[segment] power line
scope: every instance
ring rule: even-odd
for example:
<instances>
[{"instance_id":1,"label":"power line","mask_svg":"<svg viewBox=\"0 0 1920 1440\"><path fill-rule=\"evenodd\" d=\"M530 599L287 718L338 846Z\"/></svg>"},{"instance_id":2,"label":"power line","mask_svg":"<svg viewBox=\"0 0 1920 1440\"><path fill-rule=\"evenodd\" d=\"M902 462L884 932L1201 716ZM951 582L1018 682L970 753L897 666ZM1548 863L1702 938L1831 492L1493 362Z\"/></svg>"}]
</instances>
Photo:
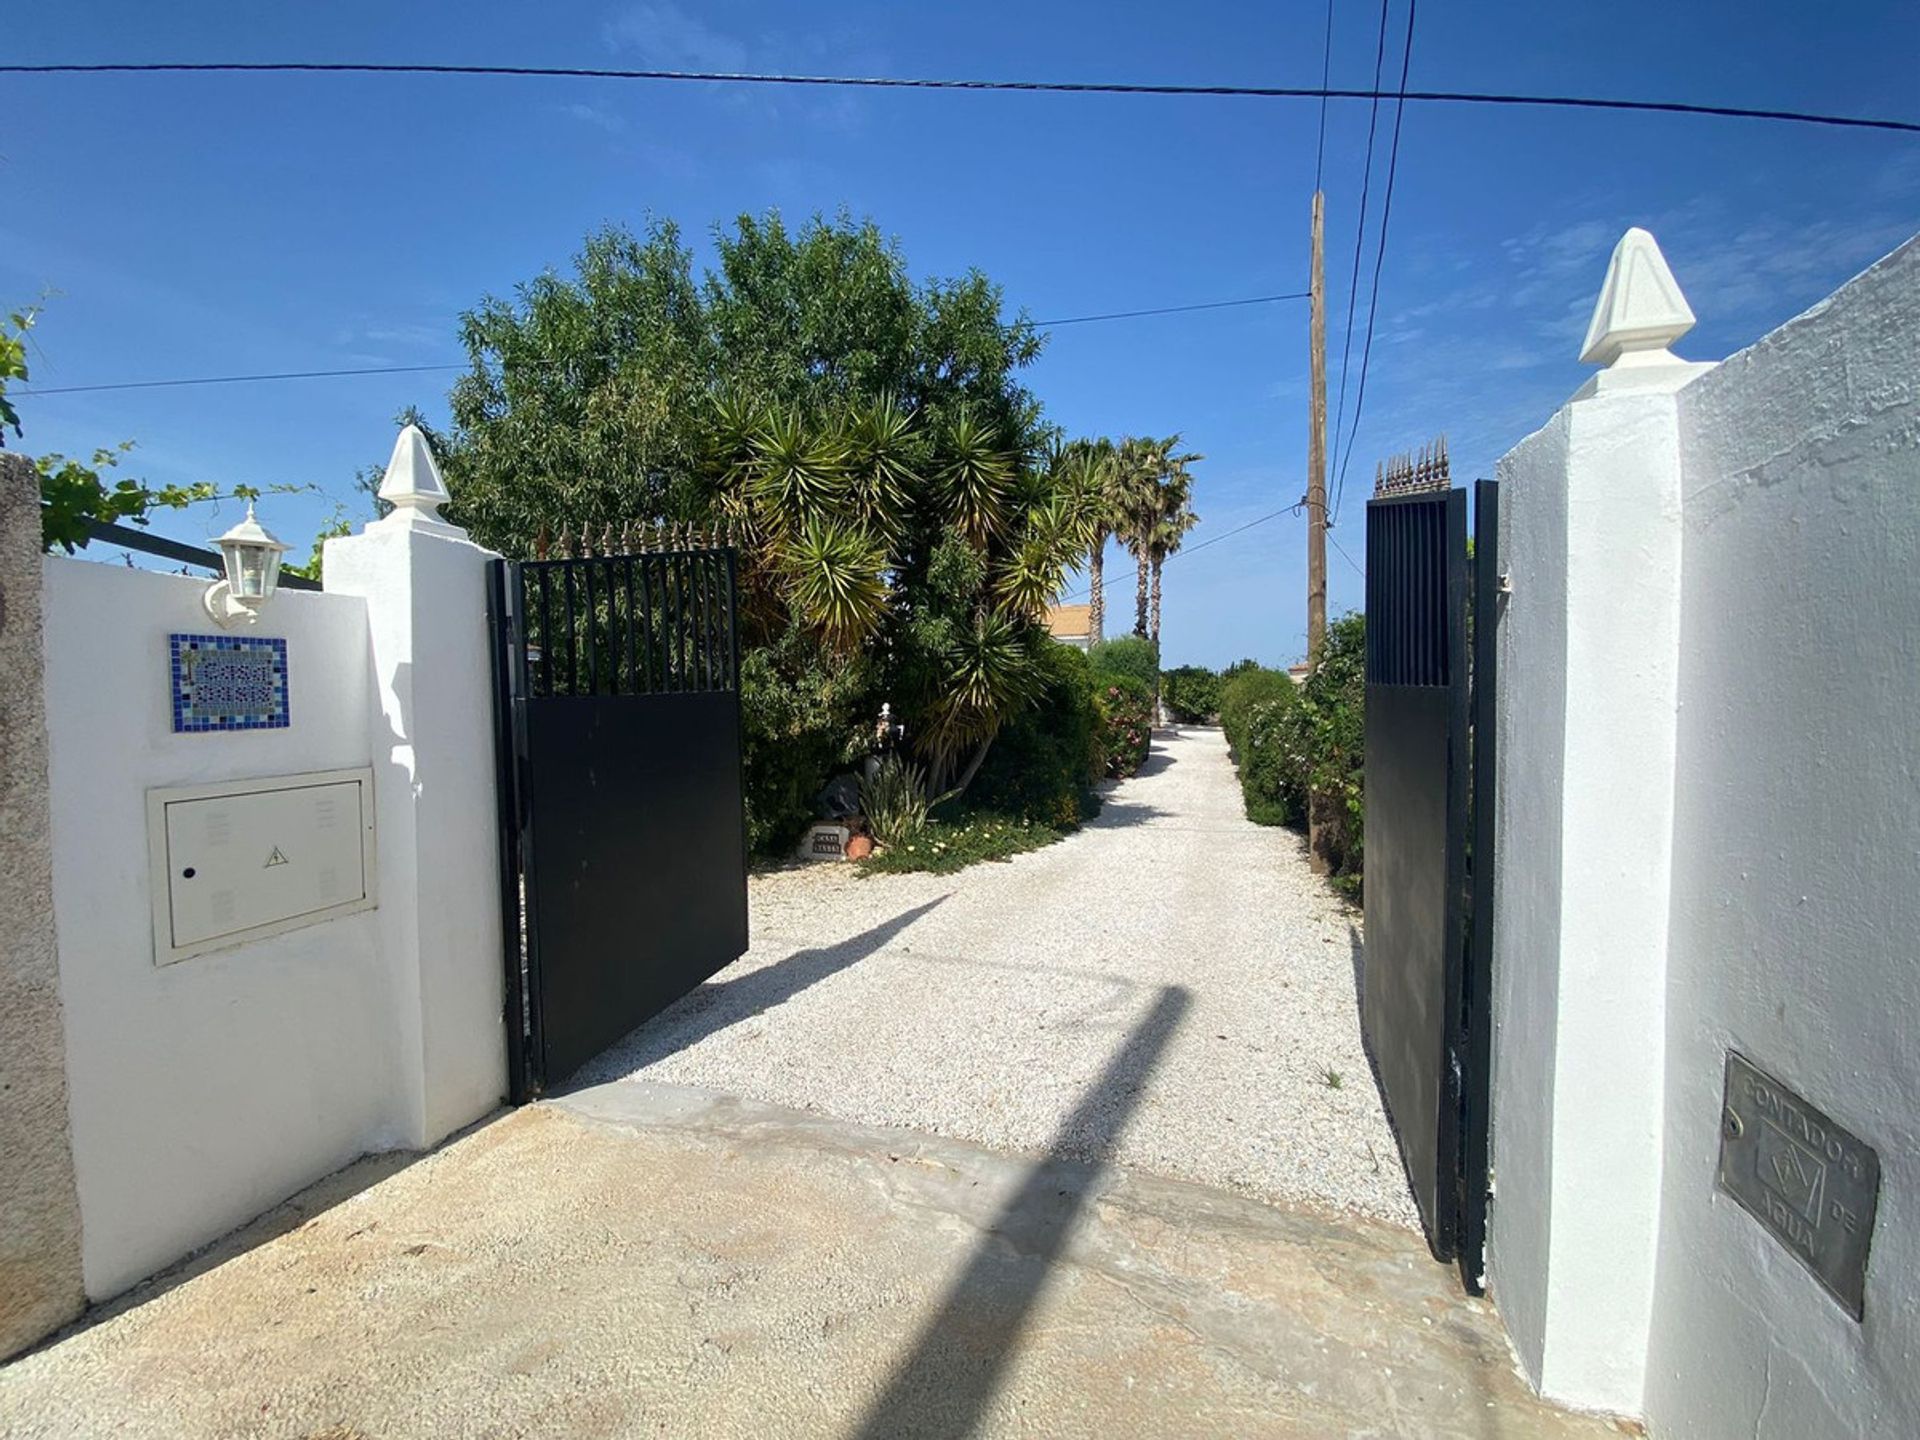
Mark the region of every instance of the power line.
<instances>
[{"instance_id":1,"label":"power line","mask_svg":"<svg viewBox=\"0 0 1920 1440\"><path fill-rule=\"evenodd\" d=\"M1348 310L1343 330L1343 342L1337 405L1334 419L1332 464L1337 469L1340 459L1353 326L1370 191L1371 167L1376 135L1378 104L1377 98L1370 106L1369 125L1350 285ZM1373 86L1377 90L1383 65L1389 12L1388 0L1381 0Z\"/></svg>"},{"instance_id":2,"label":"power line","mask_svg":"<svg viewBox=\"0 0 1920 1440\"><path fill-rule=\"evenodd\" d=\"M1337 522L1344 491L1344 482L1363 410L1380 282L1387 238L1404 106L1396 106L1393 134L1390 146L1389 163L1371 291L1366 333L1353 422L1343 453L1336 486L1333 520ZM1403 50L1401 84L1404 89L1409 70L1417 0L1408 0L1407 24Z\"/></svg>"},{"instance_id":3,"label":"power line","mask_svg":"<svg viewBox=\"0 0 1920 1440\"><path fill-rule=\"evenodd\" d=\"M1175 561L1195 554L1235 536L1297 510L1300 506L1295 505L1282 508L1216 536L1198 545L1178 551L1166 558L1162 565L1170 565ZM1102 579L1101 588L1103 593L1112 586L1125 582L1129 578L1123 574L1119 574L1110 579ZM1078 592L1060 603L1073 603L1081 599L1090 597L1092 590L1090 586L1086 590Z\"/></svg>"},{"instance_id":4,"label":"power line","mask_svg":"<svg viewBox=\"0 0 1920 1440\"><path fill-rule=\"evenodd\" d=\"M15 393L25 396L40 396L271 381L453 371L469 369L466 363L361 367L178 378L65 386L20 388ZM1230 308L1307 298L1307 292L1293 292L1219 301L1025 322L1038 330L1068 325ZM516 365L567 362L517 362Z\"/></svg>"},{"instance_id":5,"label":"power line","mask_svg":"<svg viewBox=\"0 0 1920 1440\"><path fill-rule=\"evenodd\" d=\"M1242 299L1192 304L1028 322L1037 330L1082 323L1211 310L1308 298L1310 292L1303 291L1252 297Z\"/></svg>"},{"instance_id":6,"label":"power line","mask_svg":"<svg viewBox=\"0 0 1920 1440\"><path fill-rule=\"evenodd\" d=\"M432 365L388 366L193 377L67 386L22 388L14 392L24 396L40 396L255 382L459 370L467 368L465 364L436 364Z\"/></svg>"},{"instance_id":7,"label":"power line","mask_svg":"<svg viewBox=\"0 0 1920 1440\"><path fill-rule=\"evenodd\" d=\"M1920 122L1772 108L1612 97L1429 90L1398 92L1338 87L1004 80L489 65L340 62L111 62L91 63L0 64L0 74L82 75L117 74L353 74L383 76L421 75L680 82L962 91L1277 99L1401 100L1422 103L1581 109L1747 119L1920 134Z\"/></svg>"},{"instance_id":8,"label":"power line","mask_svg":"<svg viewBox=\"0 0 1920 1440\"><path fill-rule=\"evenodd\" d=\"M1365 580L1365 573L1363 569L1329 532L1328 540L1361 578Z\"/></svg>"}]
</instances>

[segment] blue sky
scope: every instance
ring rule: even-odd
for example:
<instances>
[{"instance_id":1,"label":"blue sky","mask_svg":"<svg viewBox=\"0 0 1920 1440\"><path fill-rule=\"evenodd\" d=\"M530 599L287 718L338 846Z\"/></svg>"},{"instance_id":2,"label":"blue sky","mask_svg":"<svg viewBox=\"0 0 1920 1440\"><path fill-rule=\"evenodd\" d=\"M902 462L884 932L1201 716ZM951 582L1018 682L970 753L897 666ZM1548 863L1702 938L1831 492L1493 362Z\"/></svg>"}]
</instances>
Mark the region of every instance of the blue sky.
<instances>
[{"instance_id":1,"label":"blue sky","mask_svg":"<svg viewBox=\"0 0 1920 1440\"><path fill-rule=\"evenodd\" d=\"M33 362L40 385L457 360L457 312L569 256L591 226L667 215L697 237L742 211L871 213L924 276L981 267L1036 319L1304 289L1317 102L770 90L609 82L373 78L0 76L0 301L47 300ZM1367 395L1334 540L1357 561L1374 461L1445 431L1460 481L1480 475L1581 383L1575 354L1613 242L1633 223L1656 233L1701 322L1680 353L1718 359L1803 309L1920 228L1920 139L1745 122L1417 105L1406 110ZM1312 85L1320 78L1323 3L1122 6L1113 4L667 3L217 5L0 1L4 53L13 61L363 59ZM1428 2L1414 36L1412 87L1598 93L1920 118L1911 90L1920 14L1913 3L1673 5ZM1296 500L1304 489L1307 307L1293 303L1060 329L1029 378L1055 420L1077 433L1181 433L1202 452L1193 545ZM307 483L347 500L356 468L385 459L394 412L410 401L439 414L448 376L406 375L21 399L28 451L79 451L134 438L130 471L154 482ZM1164 630L1168 663L1295 659L1304 643L1304 521L1288 515L1169 565ZM1332 105L1326 151L1331 361L1336 398L1369 106ZM1371 81L1378 8L1337 0L1334 84ZM302 548L332 500L276 496L262 518ZM197 541L231 524L232 511L163 517L157 529ZM1337 550L1328 557L1333 610L1360 604L1361 576ZM1386 81L1395 80L1404 6L1394 0Z\"/></svg>"}]
</instances>

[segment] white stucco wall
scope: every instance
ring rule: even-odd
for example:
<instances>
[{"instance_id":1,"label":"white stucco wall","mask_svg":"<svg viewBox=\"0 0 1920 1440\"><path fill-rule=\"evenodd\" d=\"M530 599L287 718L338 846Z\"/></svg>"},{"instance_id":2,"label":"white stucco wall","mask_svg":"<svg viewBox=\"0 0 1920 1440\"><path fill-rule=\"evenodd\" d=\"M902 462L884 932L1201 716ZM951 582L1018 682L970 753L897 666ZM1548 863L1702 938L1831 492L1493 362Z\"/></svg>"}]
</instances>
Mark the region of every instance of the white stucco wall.
<instances>
[{"instance_id":1,"label":"white stucco wall","mask_svg":"<svg viewBox=\"0 0 1920 1440\"><path fill-rule=\"evenodd\" d=\"M1663 1198L1645 1413L1655 1436L1920 1436L1920 242L1915 242L1680 393L1685 516ZM1752 1217L1715 1189L1723 1063L1734 1046L1878 1149L1884 1171L1862 1324L1856 1324Z\"/></svg>"},{"instance_id":2,"label":"white stucco wall","mask_svg":"<svg viewBox=\"0 0 1920 1440\"><path fill-rule=\"evenodd\" d=\"M380 935L389 952L413 958L402 970L393 1024L401 1061L400 1091L406 1144L426 1147L498 1105L506 1087L498 822L486 582L493 555L442 523L410 524L405 510L357 535L328 541L324 566L328 594L368 596L372 684L364 696L373 743L383 880Z\"/></svg>"},{"instance_id":3,"label":"white stucco wall","mask_svg":"<svg viewBox=\"0 0 1920 1440\"><path fill-rule=\"evenodd\" d=\"M1559 784L1514 784L1520 776L1556 776L1564 769L1566 689L1566 489L1558 480L1565 470L1568 421L1564 411L1501 459L1500 553L1515 592L1527 595L1525 606L1504 605L1499 621L1499 674L1510 678L1499 693L1497 749L1504 777L1497 801L1493 1002L1491 1169L1493 1177L1487 1260L1488 1283L1528 1375L1538 1384L1545 1353L1553 1180L1554 1055L1557 1032L1559 966L1546 961L1559 950L1562 803Z\"/></svg>"},{"instance_id":4,"label":"white stucco wall","mask_svg":"<svg viewBox=\"0 0 1920 1440\"><path fill-rule=\"evenodd\" d=\"M1703 368L1671 361L1603 375L1500 463L1511 593L1502 612L1501 769L1495 935L1496 1024L1490 1277L1528 1371L1545 1394L1574 1406L1623 1411L1638 1408L1654 1279L1660 1171L1669 857L1681 547L1676 392Z\"/></svg>"},{"instance_id":5,"label":"white stucco wall","mask_svg":"<svg viewBox=\"0 0 1920 1440\"><path fill-rule=\"evenodd\" d=\"M253 633L287 638L291 724L286 730L176 735L170 730L167 635L211 629L199 600L207 582L52 556L45 561L46 705L50 743L54 897L86 1290L96 1300L114 1294L364 1152L397 1144L394 979L376 940L378 910L349 916L163 967L154 966L144 792L151 788L367 765L370 757L367 605L358 598L280 591Z\"/></svg>"}]
</instances>

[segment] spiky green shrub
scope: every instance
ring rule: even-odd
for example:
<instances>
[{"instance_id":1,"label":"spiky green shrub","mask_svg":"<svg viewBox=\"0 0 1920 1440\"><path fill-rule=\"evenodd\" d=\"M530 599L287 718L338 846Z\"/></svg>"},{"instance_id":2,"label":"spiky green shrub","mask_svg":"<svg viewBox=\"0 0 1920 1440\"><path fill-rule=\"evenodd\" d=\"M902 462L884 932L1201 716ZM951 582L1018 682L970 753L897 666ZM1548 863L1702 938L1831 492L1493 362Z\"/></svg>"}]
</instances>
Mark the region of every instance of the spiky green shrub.
<instances>
[{"instance_id":1,"label":"spiky green shrub","mask_svg":"<svg viewBox=\"0 0 1920 1440\"><path fill-rule=\"evenodd\" d=\"M916 840L927 827L929 804L923 772L895 755L888 755L880 761L872 776L862 778L859 788L863 813L870 833L879 844L889 847L903 846Z\"/></svg>"}]
</instances>

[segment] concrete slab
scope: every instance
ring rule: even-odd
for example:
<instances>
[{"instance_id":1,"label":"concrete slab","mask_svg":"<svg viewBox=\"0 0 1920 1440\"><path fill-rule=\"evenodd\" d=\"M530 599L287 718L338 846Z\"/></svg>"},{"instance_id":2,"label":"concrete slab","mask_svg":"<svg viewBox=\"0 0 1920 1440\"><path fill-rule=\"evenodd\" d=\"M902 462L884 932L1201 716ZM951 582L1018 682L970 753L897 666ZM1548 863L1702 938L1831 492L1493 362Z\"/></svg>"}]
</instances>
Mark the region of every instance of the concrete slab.
<instances>
[{"instance_id":1,"label":"concrete slab","mask_svg":"<svg viewBox=\"0 0 1920 1440\"><path fill-rule=\"evenodd\" d=\"M1285 1210L1209 1187L1066 1159L1010 1155L912 1132L874 1129L687 1088L626 1081L499 1117L428 1157L375 1159L343 1171L194 1263L0 1371L0 1432L8 1436L859 1436L1572 1436L1620 1433L1606 1421L1560 1413L1533 1400L1516 1374L1497 1323L1404 1228L1355 1217Z\"/></svg>"}]
</instances>

